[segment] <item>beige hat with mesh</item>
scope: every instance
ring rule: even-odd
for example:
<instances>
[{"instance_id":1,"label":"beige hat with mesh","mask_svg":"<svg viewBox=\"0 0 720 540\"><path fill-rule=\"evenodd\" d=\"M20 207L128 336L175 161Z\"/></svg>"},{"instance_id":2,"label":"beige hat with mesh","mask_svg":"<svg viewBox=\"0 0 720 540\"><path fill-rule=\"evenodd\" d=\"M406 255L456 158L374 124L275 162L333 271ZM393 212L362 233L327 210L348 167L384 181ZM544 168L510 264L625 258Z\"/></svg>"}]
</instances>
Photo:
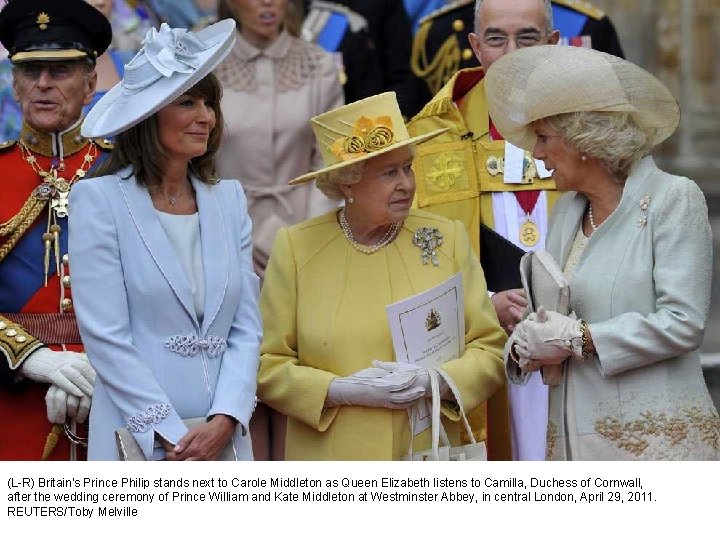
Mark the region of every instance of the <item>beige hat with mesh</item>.
<instances>
[{"instance_id":1,"label":"beige hat with mesh","mask_svg":"<svg viewBox=\"0 0 720 540\"><path fill-rule=\"evenodd\" d=\"M506 55L494 62L487 72L485 83L488 110L494 124L505 139L522 149L533 150L536 139L531 123L540 119L564 113L591 111L625 111L630 113L647 134L653 147L671 136L679 124L680 110L677 100L666 86L653 75L636 65L620 58L588 48L553 45L546 45L520 49Z\"/></svg>"},{"instance_id":2,"label":"beige hat with mesh","mask_svg":"<svg viewBox=\"0 0 720 540\"><path fill-rule=\"evenodd\" d=\"M325 164L324 168L303 175L291 180L289 184L299 184L313 180L319 175L348 166L411 144L419 144L448 130L444 128L414 137L410 137L400 111L395 92L385 92L343 106L311 118L310 122Z\"/></svg>"}]
</instances>

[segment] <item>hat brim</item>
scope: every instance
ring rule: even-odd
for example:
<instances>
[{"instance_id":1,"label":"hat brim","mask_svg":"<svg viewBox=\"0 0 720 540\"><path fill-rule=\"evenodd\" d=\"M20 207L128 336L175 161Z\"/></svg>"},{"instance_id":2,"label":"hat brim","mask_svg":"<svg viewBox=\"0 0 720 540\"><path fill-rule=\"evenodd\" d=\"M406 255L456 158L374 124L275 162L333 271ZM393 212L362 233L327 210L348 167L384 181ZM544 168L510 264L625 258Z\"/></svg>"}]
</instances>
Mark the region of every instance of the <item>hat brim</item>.
<instances>
[{"instance_id":1,"label":"hat brim","mask_svg":"<svg viewBox=\"0 0 720 540\"><path fill-rule=\"evenodd\" d=\"M10 57L10 61L14 64L38 61L62 61L75 60L84 58L88 58L88 54L82 50L76 49L64 49L62 50L45 50L25 51L16 53Z\"/></svg>"},{"instance_id":2,"label":"hat brim","mask_svg":"<svg viewBox=\"0 0 720 540\"><path fill-rule=\"evenodd\" d=\"M122 132L144 120L176 99L214 70L231 50L236 36L235 22L229 18L204 28L196 33L197 37L209 45L208 49L198 53L197 61L200 67L190 73L175 72L170 77L163 77L139 91L127 91L121 81L109 90L88 113L82 125L81 132L85 138L110 137Z\"/></svg>"},{"instance_id":3,"label":"hat brim","mask_svg":"<svg viewBox=\"0 0 720 540\"><path fill-rule=\"evenodd\" d=\"M425 134L407 139L388 146L380 150L365 154L353 160L339 162L334 164L300 176L290 181L290 185L302 184L316 179L320 175L343 168L404 147L413 144L420 144L443 133L447 132L450 128L442 128Z\"/></svg>"}]
</instances>

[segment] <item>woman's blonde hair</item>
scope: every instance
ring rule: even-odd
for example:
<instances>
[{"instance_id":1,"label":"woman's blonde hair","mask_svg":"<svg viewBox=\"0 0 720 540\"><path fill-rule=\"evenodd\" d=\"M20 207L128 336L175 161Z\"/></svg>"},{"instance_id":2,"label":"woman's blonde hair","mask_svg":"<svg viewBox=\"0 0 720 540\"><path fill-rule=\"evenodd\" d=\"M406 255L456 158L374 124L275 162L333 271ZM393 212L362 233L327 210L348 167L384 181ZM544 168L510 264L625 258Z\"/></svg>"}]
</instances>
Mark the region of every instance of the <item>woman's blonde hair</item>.
<instances>
[{"instance_id":1,"label":"woman's blonde hair","mask_svg":"<svg viewBox=\"0 0 720 540\"><path fill-rule=\"evenodd\" d=\"M647 134L629 112L603 112L591 111L559 114L545 119L551 128L559 132L567 143L583 154L589 155L599 160L608 171L623 183L633 165L649 153L651 146Z\"/></svg>"}]
</instances>

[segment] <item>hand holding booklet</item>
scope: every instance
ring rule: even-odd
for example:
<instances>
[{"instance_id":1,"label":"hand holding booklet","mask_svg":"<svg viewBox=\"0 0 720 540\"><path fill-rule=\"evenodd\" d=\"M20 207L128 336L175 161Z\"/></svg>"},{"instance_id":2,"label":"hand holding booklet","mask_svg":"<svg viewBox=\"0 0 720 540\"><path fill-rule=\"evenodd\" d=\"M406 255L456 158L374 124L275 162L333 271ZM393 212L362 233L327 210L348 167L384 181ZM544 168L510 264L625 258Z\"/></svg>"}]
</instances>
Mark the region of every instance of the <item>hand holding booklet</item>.
<instances>
[{"instance_id":1,"label":"hand holding booklet","mask_svg":"<svg viewBox=\"0 0 720 540\"><path fill-rule=\"evenodd\" d=\"M545 251L538 250L524 255L520 262L520 272L522 284L528 300L528 305L530 312L536 312L541 306L548 310L555 311L563 315L568 315L570 310L570 290L569 283L559 266L550 254ZM543 382L548 385L556 385L560 383L562 376L564 364L542 366L542 372Z\"/></svg>"},{"instance_id":2,"label":"hand holding booklet","mask_svg":"<svg viewBox=\"0 0 720 540\"><path fill-rule=\"evenodd\" d=\"M444 282L424 292L388 306L386 310L391 330L396 361L400 363L408 363L418 367L433 368L441 365L447 361L459 357L465 350L465 325L462 275L457 273ZM431 410L424 401L418 408L413 424L415 435L431 426Z\"/></svg>"}]
</instances>

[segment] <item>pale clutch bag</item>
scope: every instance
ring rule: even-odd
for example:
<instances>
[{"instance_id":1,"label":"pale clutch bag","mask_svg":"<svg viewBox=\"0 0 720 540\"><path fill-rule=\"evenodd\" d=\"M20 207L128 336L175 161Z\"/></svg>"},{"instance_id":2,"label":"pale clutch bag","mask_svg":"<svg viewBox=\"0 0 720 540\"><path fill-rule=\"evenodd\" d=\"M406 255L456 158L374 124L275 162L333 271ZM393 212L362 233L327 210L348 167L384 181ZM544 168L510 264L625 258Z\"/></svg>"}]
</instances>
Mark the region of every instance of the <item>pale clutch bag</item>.
<instances>
[{"instance_id":1,"label":"pale clutch bag","mask_svg":"<svg viewBox=\"0 0 720 540\"><path fill-rule=\"evenodd\" d=\"M551 310L567 316L570 310L570 290L569 283L558 264L548 252L540 250L527 253L521 258L520 265L521 281L527 297L530 312L535 312L541 306L547 310ZM561 382L564 363L559 365L545 366L541 370L544 383L548 385L556 385Z\"/></svg>"},{"instance_id":2,"label":"pale clutch bag","mask_svg":"<svg viewBox=\"0 0 720 540\"><path fill-rule=\"evenodd\" d=\"M115 431L115 435L118 452L118 458L122 461L147 461L139 445L127 428L121 428ZM216 460L221 461L234 461L238 460L233 438L230 441L225 447ZM188 428L204 423L208 420L204 417L198 417L182 420Z\"/></svg>"}]
</instances>

